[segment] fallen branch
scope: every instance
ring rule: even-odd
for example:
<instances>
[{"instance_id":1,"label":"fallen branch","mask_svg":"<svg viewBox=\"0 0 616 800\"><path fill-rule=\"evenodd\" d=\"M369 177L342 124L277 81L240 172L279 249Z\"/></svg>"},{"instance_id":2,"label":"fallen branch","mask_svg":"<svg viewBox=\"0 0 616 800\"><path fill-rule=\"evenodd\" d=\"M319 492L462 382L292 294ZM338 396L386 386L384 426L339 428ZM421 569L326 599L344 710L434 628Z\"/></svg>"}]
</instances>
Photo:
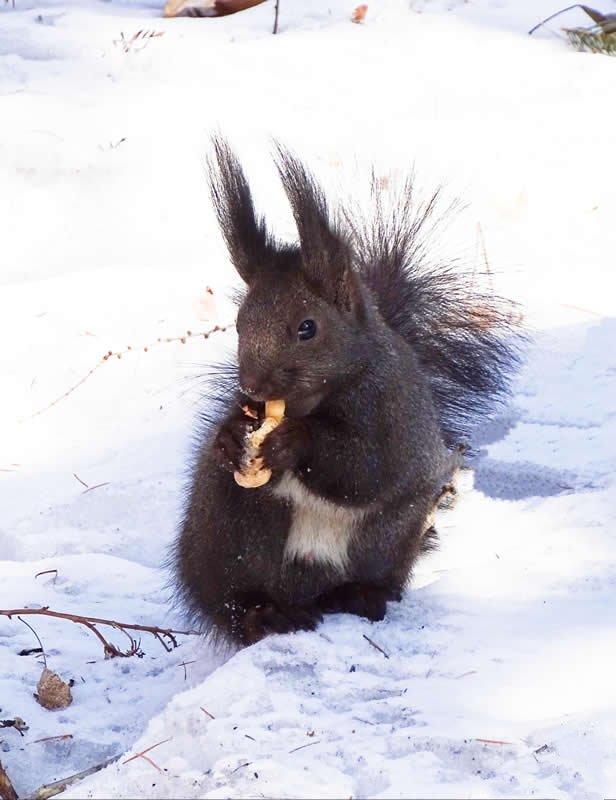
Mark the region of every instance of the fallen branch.
<instances>
[{"instance_id":1,"label":"fallen branch","mask_svg":"<svg viewBox=\"0 0 616 800\"><path fill-rule=\"evenodd\" d=\"M54 741L62 741L69 740L73 739L73 734L60 734L62 735L57 735L40 738L27 743L28 746L33 744L40 743L44 743Z\"/></svg>"},{"instance_id":2,"label":"fallen branch","mask_svg":"<svg viewBox=\"0 0 616 800\"><path fill-rule=\"evenodd\" d=\"M129 353L138 351L147 352L151 349L161 344L176 342L185 344L188 338L197 338L202 337L207 340L213 333L226 331L231 325L219 326L217 325L208 331L195 333L187 329L185 334L174 337L160 337L154 342L137 347L129 346L122 350L114 351L110 350L78 381L61 395L46 406L30 415L21 419L20 423L37 417L54 407L65 398L69 396L81 386L101 367L112 358L120 359L125 355Z\"/></svg>"},{"instance_id":3,"label":"fallen branch","mask_svg":"<svg viewBox=\"0 0 616 800\"><path fill-rule=\"evenodd\" d=\"M18 796L8 775L0 761L0 797L3 800L18 800Z\"/></svg>"},{"instance_id":4,"label":"fallen branch","mask_svg":"<svg viewBox=\"0 0 616 800\"><path fill-rule=\"evenodd\" d=\"M566 12L575 8L579 8L584 11L603 32L607 34L616 32L616 14L604 14L590 7L583 4L576 3L558 11L552 14L535 25L527 34L532 35L535 31L556 17Z\"/></svg>"},{"instance_id":5,"label":"fallen branch","mask_svg":"<svg viewBox=\"0 0 616 800\"><path fill-rule=\"evenodd\" d=\"M319 744L321 740L317 740L317 741L310 742L297 747L287 752L290 754L294 753L302 749Z\"/></svg>"},{"instance_id":6,"label":"fallen branch","mask_svg":"<svg viewBox=\"0 0 616 800\"><path fill-rule=\"evenodd\" d=\"M122 657L128 657L142 654L140 647L140 642L135 640L128 632L129 630L150 633L160 642L166 651L170 652L178 646L176 635L196 635L196 632L188 631L179 631L162 627L119 622L112 620L53 611L46 607L34 609L18 609L0 610L0 616L5 616L10 619L14 616L36 615L52 617L67 620L84 626L94 633L103 645L105 658ZM131 643L129 650L123 651L108 641L96 627L96 625L104 625L120 631L128 637Z\"/></svg>"},{"instance_id":7,"label":"fallen branch","mask_svg":"<svg viewBox=\"0 0 616 800\"><path fill-rule=\"evenodd\" d=\"M118 755L110 758L103 762L73 775L52 783L43 785L34 791L26 800L48 800L58 794L95 773L101 770L118 760L120 756Z\"/></svg>"},{"instance_id":8,"label":"fallen branch","mask_svg":"<svg viewBox=\"0 0 616 800\"><path fill-rule=\"evenodd\" d=\"M477 738L476 737L475 741L486 744L511 745L514 743L508 741Z\"/></svg>"},{"instance_id":9,"label":"fallen branch","mask_svg":"<svg viewBox=\"0 0 616 800\"><path fill-rule=\"evenodd\" d=\"M28 622L24 620L18 615L19 622L20 621L27 626L34 635L39 645L40 649L40 654L42 655L43 659L44 666L47 667L47 663L46 656L42 642L37 633L34 629Z\"/></svg>"},{"instance_id":10,"label":"fallen branch","mask_svg":"<svg viewBox=\"0 0 616 800\"><path fill-rule=\"evenodd\" d=\"M145 754L149 752L159 746L170 741L172 737L170 737L155 744L147 748L143 751L137 753L122 763L124 765L129 763L138 758L142 758L146 761L152 766L160 772L162 772L161 768L150 758Z\"/></svg>"},{"instance_id":11,"label":"fallen branch","mask_svg":"<svg viewBox=\"0 0 616 800\"><path fill-rule=\"evenodd\" d=\"M386 659L390 658L389 654L376 643L366 635L362 634L363 638L373 647L381 653L383 654Z\"/></svg>"}]
</instances>

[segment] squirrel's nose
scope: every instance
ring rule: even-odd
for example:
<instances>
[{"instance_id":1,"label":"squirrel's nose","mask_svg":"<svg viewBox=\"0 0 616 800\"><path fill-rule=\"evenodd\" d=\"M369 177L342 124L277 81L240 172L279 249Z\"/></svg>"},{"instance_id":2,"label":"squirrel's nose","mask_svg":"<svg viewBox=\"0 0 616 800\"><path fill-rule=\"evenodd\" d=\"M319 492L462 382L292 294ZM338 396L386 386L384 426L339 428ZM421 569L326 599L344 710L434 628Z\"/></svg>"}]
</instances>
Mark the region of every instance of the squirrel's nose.
<instances>
[{"instance_id":1,"label":"squirrel's nose","mask_svg":"<svg viewBox=\"0 0 616 800\"><path fill-rule=\"evenodd\" d=\"M251 398L257 401L261 401L271 399L269 395L269 384L267 376L252 366L246 367L241 365L239 375L240 389Z\"/></svg>"}]
</instances>

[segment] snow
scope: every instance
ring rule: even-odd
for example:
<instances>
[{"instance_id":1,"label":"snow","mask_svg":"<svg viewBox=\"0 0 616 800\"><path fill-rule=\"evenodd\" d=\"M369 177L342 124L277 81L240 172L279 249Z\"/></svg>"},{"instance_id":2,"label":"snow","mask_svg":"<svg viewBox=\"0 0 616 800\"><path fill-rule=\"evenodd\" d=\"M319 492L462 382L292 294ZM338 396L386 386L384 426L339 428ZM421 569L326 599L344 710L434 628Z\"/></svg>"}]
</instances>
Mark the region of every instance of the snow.
<instances>
[{"instance_id":1,"label":"snow","mask_svg":"<svg viewBox=\"0 0 616 800\"><path fill-rule=\"evenodd\" d=\"M271 37L272 3L220 20L160 19L162 4L151 0L18 1L0 5L0 202L2 270L0 276L0 608L36 607L183 629L164 565L181 509L193 420L200 403L199 376L209 361L234 348L234 331L157 345L157 340L232 322L228 291L235 283L209 207L204 162L210 131L228 134L248 167L258 203L281 235L294 236L291 219L267 155L271 135L293 146L316 170L333 194L360 195L372 163L381 175L416 169L426 187L442 182L469 207L443 246L482 266L484 242L496 290L521 300L534 340L509 409L481 429L482 457L465 477L460 502L440 519L441 549L420 564L411 590L380 624L334 615L314 633L273 638L236 654L214 652L195 637L178 636L179 647L169 653L146 633L141 636L142 657L105 660L99 641L80 625L42 617L28 617L43 642L50 668L75 681L73 705L55 713L39 707L32 696L42 665L19 651L38 646L33 633L16 619L0 618L0 718L24 717L30 728L22 739L12 727L0 731L0 758L20 794L118 755L119 761L64 793L68 797L606 797L616 788L615 589L616 447L615 198L609 165L615 118L616 73L611 58L574 53L555 34L561 25L586 24L578 9L528 38L527 29L559 7L550 0L372 1L364 26L349 23L352 1L281 3L280 35ZM129 346L134 350L104 363L80 387L42 414L33 416L83 377L105 353ZM155 38L124 46L139 29L164 33ZM119 631L105 631L118 647L130 644ZM144 758L126 759L162 741Z\"/></svg>"}]
</instances>

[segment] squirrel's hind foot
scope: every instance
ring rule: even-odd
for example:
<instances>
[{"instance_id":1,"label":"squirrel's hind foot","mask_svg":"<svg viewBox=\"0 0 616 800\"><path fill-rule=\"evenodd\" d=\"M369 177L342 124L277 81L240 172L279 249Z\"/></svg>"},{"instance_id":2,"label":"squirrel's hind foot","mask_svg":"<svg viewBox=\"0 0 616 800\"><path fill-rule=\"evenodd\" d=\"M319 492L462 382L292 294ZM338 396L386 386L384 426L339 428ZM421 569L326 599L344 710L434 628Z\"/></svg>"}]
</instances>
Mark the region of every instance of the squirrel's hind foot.
<instances>
[{"instance_id":1,"label":"squirrel's hind foot","mask_svg":"<svg viewBox=\"0 0 616 800\"><path fill-rule=\"evenodd\" d=\"M337 587L321 596L318 601L319 608L326 613L349 613L376 621L382 620L386 613L386 605L388 601L401 601L401 592L397 588L380 586L358 583L347 583Z\"/></svg>"},{"instance_id":2,"label":"squirrel's hind foot","mask_svg":"<svg viewBox=\"0 0 616 800\"><path fill-rule=\"evenodd\" d=\"M294 632L302 630L314 630L322 619L320 611L313 607L280 606L272 602L248 607L240 623L241 637L244 644L253 644L271 634L281 634Z\"/></svg>"}]
</instances>

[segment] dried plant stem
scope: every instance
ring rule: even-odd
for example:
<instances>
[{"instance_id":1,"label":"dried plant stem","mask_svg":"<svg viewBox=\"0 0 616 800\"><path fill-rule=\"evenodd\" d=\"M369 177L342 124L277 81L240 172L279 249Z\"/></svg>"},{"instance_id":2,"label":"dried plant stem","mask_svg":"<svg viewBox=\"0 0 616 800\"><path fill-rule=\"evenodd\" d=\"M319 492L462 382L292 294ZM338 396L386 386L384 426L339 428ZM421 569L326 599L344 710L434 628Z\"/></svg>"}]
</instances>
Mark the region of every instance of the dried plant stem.
<instances>
[{"instance_id":1,"label":"dried plant stem","mask_svg":"<svg viewBox=\"0 0 616 800\"><path fill-rule=\"evenodd\" d=\"M202 332L195 332L188 330L183 335L172 337L160 337L154 342L136 347L128 345L125 349L116 351L109 350L85 375L62 394L46 406L30 415L21 419L21 422L35 418L39 416L52 408L69 396L81 386L99 369L108 361L112 358L120 359L125 355L132 352L147 352L153 348L162 344L177 342L185 344L188 338L201 338L208 339L213 333L226 331L231 325L220 326L216 325L212 329Z\"/></svg>"},{"instance_id":2,"label":"dried plant stem","mask_svg":"<svg viewBox=\"0 0 616 800\"><path fill-rule=\"evenodd\" d=\"M138 758L141 758L146 761L150 764L156 769L160 772L162 772L161 768L150 758L146 754L152 750L167 742L171 741L172 736L155 744L147 748L143 751L137 753L123 762L121 763L124 765L129 763Z\"/></svg>"},{"instance_id":3,"label":"dried plant stem","mask_svg":"<svg viewBox=\"0 0 616 800\"><path fill-rule=\"evenodd\" d=\"M275 17L274 21L273 34L277 34L278 30L279 10L279 0L275 0Z\"/></svg>"},{"instance_id":4,"label":"dried plant stem","mask_svg":"<svg viewBox=\"0 0 616 800\"><path fill-rule=\"evenodd\" d=\"M47 667L46 654L42 642L34 628L25 620L24 620L18 615L18 619L31 630L35 637L40 647L41 653L43 657L43 661L45 668Z\"/></svg>"},{"instance_id":5,"label":"dried plant stem","mask_svg":"<svg viewBox=\"0 0 616 800\"><path fill-rule=\"evenodd\" d=\"M18 609L0 610L0 616L5 616L10 619L14 616L36 615L52 617L67 620L84 626L97 636L103 646L106 657L129 657L140 653L139 644L128 632L130 630L150 633L160 642L168 653L179 645L175 637L179 635L195 635L190 631L179 631L160 627L118 622L106 619L53 611L46 607L34 609ZM130 649L126 651L121 650L107 640L96 627L96 625L105 625L120 631L128 637L131 643Z\"/></svg>"},{"instance_id":6,"label":"dried plant stem","mask_svg":"<svg viewBox=\"0 0 616 800\"><path fill-rule=\"evenodd\" d=\"M18 800L18 796L8 775L0 761L0 797L3 800Z\"/></svg>"},{"instance_id":7,"label":"dried plant stem","mask_svg":"<svg viewBox=\"0 0 616 800\"><path fill-rule=\"evenodd\" d=\"M47 800L64 791L71 786L83 780L93 774L103 769L118 760L119 756L114 756L101 763L68 777L52 783L43 785L34 791L26 800Z\"/></svg>"},{"instance_id":8,"label":"dried plant stem","mask_svg":"<svg viewBox=\"0 0 616 800\"><path fill-rule=\"evenodd\" d=\"M365 634L362 634L363 638L373 647L381 653L382 653L385 658L388 659L390 658L389 654L375 642L371 639Z\"/></svg>"},{"instance_id":9,"label":"dried plant stem","mask_svg":"<svg viewBox=\"0 0 616 800\"><path fill-rule=\"evenodd\" d=\"M530 30L529 29L528 35L532 35L537 29L561 14L578 7L583 8L585 7L580 4L574 4L567 7L556 12L544 19L536 25Z\"/></svg>"}]
</instances>

